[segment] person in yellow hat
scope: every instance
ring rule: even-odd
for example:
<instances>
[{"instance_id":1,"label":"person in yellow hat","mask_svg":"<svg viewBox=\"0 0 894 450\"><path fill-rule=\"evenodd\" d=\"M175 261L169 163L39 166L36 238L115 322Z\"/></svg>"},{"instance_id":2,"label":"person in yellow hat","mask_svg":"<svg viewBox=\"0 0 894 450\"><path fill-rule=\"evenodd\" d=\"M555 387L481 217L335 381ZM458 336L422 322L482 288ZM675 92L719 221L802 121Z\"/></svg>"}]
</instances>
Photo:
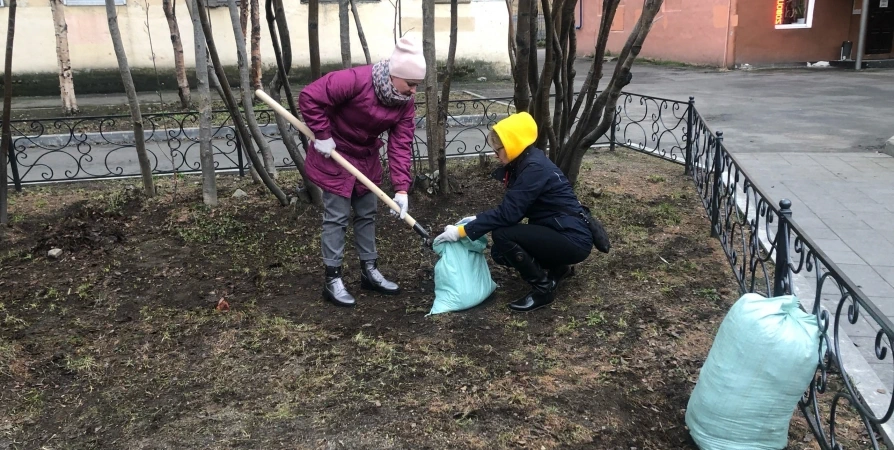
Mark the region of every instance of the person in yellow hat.
<instances>
[{"instance_id":1,"label":"person in yellow hat","mask_svg":"<svg viewBox=\"0 0 894 450\"><path fill-rule=\"evenodd\" d=\"M462 219L459 224L446 226L443 233L436 237L434 243L454 242L464 238L477 239L490 232L493 243L491 253L495 263L516 268L522 279L533 287L528 294L508 305L511 310L521 312L531 311L553 303L558 282L573 274L573 265L587 259L593 246L593 239L589 228L580 215L583 209L565 175L541 150L533 146L538 136L537 124L528 112L521 112L510 116L495 124L487 139L503 166L492 175L505 184L507 190L501 203L493 209ZM528 218L528 224L520 223L524 218Z\"/></svg>"}]
</instances>

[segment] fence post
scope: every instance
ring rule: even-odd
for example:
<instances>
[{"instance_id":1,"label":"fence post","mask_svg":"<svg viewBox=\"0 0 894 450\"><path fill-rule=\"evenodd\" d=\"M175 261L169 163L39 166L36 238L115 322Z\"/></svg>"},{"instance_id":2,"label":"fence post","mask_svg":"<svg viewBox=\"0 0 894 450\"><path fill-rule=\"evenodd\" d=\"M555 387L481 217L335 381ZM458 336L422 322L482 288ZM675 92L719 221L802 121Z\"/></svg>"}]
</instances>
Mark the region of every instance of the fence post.
<instances>
[{"instance_id":1,"label":"fence post","mask_svg":"<svg viewBox=\"0 0 894 450\"><path fill-rule=\"evenodd\" d=\"M789 273L789 219L792 214L791 208L792 202L787 199L782 199L779 203L780 209L779 222L776 234L775 245L776 256L775 261L773 296L781 296L790 294L792 292L787 292L789 287L787 282Z\"/></svg>"},{"instance_id":2,"label":"fence post","mask_svg":"<svg viewBox=\"0 0 894 450\"><path fill-rule=\"evenodd\" d=\"M687 126L685 138L686 138L685 161L684 175L690 175L692 168L692 157L691 153L693 136L694 97L690 95L687 110Z\"/></svg>"},{"instance_id":3,"label":"fence post","mask_svg":"<svg viewBox=\"0 0 894 450\"><path fill-rule=\"evenodd\" d=\"M722 160L721 153L723 137L723 133L718 131L714 142L715 146L714 161L714 165L713 169L714 175L711 206L711 237L719 237L719 232L720 206L721 202L720 193L722 183L721 179L722 175Z\"/></svg>"},{"instance_id":4,"label":"fence post","mask_svg":"<svg viewBox=\"0 0 894 450\"><path fill-rule=\"evenodd\" d=\"M618 115L613 113L613 117L610 129L610 151L614 151L615 149L616 132L615 130L616 126L616 122L618 119Z\"/></svg>"},{"instance_id":5,"label":"fence post","mask_svg":"<svg viewBox=\"0 0 894 450\"><path fill-rule=\"evenodd\" d=\"M22 192L21 180L19 175L15 153L14 148L14 144L12 139L10 139L8 150L8 158L11 169L12 175L13 180L16 192ZM5 183L8 183L7 179L2 181Z\"/></svg>"},{"instance_id":6,"label":"fence post","mask_svg":"<svg viewBox=\"0 0 894 450\"><path fill-rule=\"evenodd\" d=\"M244 165L242 152L242 148L240 134L234 130L236 151L237 153L237 161L239 174L240 178L245 176Z\"/></svg>"}]
</instances>

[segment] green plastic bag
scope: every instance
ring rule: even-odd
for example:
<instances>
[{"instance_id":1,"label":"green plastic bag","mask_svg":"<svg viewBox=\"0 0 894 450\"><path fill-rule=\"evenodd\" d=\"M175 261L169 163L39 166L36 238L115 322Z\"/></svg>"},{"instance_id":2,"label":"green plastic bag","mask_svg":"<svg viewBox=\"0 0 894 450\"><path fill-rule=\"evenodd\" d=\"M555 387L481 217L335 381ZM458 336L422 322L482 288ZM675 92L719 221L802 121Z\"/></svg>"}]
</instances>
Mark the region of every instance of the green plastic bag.
<instances>
[{"instance_id":1,"label":"green plastic bag","mask_svg":"<svg viewBox=\"0 0 894 450\"><path fill-rule=\"evenodd\" d=\"M691 436L701 450L778 450L787 446L789 424L797 403L808 387L818 367L820 348L820 331L816 317L800 309L797 297L787 296L768 298L755 294L744 294L732 307L722 322L688 403L685 418Z\"/></svg>"},{"instance_id":2,"label":"green plastic bag","mask_svg":"<svg viewBox=\"0 0 894 450\"><path fill-rule=\"evenodd\" d=\"M434 251L441 256L435 267L435 299L429 315L462 310L477 306L493 293L497 286L491 276L487 262L483 253L487 246L487 238L483 236L477 240L473 241L467 238L463 238L456 242L443 242L434 246Z\"/></svg>"}]
</instances>

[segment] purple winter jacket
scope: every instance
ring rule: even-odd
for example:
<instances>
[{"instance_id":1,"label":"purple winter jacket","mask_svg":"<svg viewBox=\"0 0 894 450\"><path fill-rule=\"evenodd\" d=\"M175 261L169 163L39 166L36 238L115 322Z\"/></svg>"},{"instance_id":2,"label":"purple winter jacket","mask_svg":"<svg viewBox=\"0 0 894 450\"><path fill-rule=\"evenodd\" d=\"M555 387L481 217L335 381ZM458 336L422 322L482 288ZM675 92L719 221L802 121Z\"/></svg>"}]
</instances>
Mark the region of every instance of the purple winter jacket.
<instances>
[{"instance_id":1,"label":"purple winter jacket","mask_svg":"<svg viewBox=\"0 0 894 450\"><path fill-rule=\"evenodd\" d=\"M382 183L383 170L379 156L379 150L385 143L378 137L385 131L390 132L387 151L392 185L395 191L408 190L412 180L410 172L415 125L414 101L394 107L388 107L380 103L374 91L371 65L330 72L304 88L298 97L299 108L305 122L319 140L333 138L337 151L375 184ZM346 198L353 194L362 195L370 191L333 160L331 161L312 149L306 152L306 170L308 178L324 190Z\"/></svg>"}]
</instances>

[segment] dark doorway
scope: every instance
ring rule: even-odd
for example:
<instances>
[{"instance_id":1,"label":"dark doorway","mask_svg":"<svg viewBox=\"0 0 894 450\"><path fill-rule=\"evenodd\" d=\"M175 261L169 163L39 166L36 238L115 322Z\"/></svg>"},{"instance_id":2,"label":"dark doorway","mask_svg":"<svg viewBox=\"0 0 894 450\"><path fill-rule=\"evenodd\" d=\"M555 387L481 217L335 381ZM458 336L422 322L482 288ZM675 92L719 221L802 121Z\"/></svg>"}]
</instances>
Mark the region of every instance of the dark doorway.
<instances>
[{"instance_id":1,"label":"dark doorway","mask_svg":"<svg viewBox=\"0 0 894 450\"><path fill-rule=\"evenodd\" d=\"M894 0L870 0L867 22L865 54L884 54L892 52L892 43L894 43Z\"/></svg>"}]
</instances>

